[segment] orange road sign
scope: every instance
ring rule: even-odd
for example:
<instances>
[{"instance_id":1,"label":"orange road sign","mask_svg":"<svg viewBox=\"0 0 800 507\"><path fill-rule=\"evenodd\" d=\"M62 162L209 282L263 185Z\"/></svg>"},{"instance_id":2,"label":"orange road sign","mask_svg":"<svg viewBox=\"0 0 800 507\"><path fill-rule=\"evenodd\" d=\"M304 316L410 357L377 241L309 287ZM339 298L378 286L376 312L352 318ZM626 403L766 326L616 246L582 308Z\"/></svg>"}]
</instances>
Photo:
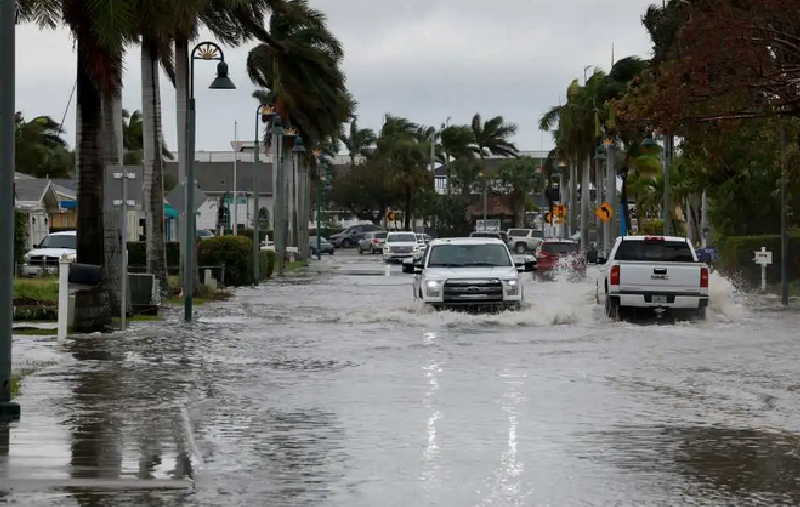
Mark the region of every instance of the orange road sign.
<instances>
[{"instance_id":1,"label":"orange road sign","mask_svg":"<svg viewBox=\"0 0 800 507\"><path fill-rule=\"evenodd\" d=\"M605 222L609 222L614 215L614 211L612 206L607 202L603 202L595 211L595 215L599 217L601 221Z\"/></svg>"}]
</instances>

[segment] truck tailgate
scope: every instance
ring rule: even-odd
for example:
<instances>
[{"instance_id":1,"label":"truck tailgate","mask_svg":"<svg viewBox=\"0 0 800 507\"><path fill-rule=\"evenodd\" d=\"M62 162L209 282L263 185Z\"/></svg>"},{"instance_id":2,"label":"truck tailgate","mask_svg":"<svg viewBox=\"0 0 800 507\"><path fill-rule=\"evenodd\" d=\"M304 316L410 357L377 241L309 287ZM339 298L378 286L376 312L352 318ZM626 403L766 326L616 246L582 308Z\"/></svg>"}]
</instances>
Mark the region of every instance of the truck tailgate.
<instances>
[{"instance_id":1,"label":"truck tailgate","mask_svg":"<svg viewBox=\"0 0 800 507\"><path fill-rule=\"evenodd\" d=\"M697 263L667 262L657 263L645 261L618 261L620 268L620 284L619 289L623 291L672 292L682 292L695 293L700 290L701 269L704 265Z\"/></svg>"}]
</instances>

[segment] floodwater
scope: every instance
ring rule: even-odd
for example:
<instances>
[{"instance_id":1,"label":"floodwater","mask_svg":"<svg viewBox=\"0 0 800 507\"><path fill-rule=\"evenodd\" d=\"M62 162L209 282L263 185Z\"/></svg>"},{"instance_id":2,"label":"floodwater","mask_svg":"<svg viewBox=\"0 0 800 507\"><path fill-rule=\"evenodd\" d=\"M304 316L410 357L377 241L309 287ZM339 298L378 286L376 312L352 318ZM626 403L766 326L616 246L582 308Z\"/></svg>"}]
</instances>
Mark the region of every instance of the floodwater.
<instances>
[{"instance_id":1,"label":"floodwater","mask_svg":"<svg viewBox=\"0 0 800 507\"><path fill-rule=\"evenodd\" d=\"M200 307L196 324L184 325L175 309L164 323L137 324L129 334L80 336L60 345L47 338L19 346L32 357L47 357L48 363L23 379L19 397L23 419L0 432L0 491L6 477L5 499L23 505L499 505L800 503L800 312L774 310L774 303L738 294L724 278L712 276L712 303L707 323L652 320L632 323L609 323L596 299L594 267L585 281L524 282L528 305L521 311L489 315L430 311L411 301L411 277L392 267L388 272L377 257L341 252L304 274L237 291L232 301Z\"/></svg>"}]
</instances>

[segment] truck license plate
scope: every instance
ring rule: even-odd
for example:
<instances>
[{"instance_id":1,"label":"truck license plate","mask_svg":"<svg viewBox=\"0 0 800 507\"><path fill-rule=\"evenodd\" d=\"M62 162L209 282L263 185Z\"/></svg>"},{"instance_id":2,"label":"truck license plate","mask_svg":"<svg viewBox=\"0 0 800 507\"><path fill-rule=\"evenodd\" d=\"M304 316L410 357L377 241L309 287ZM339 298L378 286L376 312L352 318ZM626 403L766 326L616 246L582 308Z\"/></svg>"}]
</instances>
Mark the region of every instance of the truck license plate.
<instances>
[{"instance_id":1,"label":"truck license plate","mask_svg":"<svg viewBox=\"0 0 800 507\"><path fill-rule=\"evenodd\" d=\"M652 302L655 304L666 304L667 302L667 296L665 295L653 295L652 298Z\"/></svg>"}]
</instances>

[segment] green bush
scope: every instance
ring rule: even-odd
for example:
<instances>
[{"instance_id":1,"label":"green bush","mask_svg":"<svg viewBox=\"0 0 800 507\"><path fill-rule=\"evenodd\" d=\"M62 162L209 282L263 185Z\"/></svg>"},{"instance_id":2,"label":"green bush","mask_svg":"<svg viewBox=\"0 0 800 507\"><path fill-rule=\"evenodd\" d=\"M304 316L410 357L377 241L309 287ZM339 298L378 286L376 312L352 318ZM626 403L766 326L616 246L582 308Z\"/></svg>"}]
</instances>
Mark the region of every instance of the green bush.
<instances>
[{"instance_id":1,"label":"green bush","mask_svg":"<svg viewBox=\"0 0 800 507\"><path fill-rule=\"evenodd\" d=\"M253 238L253 229L237 229L237 235L246 237L252 240ZM262 244L266 236L269 231L259 230L259 236L260 240L259 244Z\"/></svg>"},{"instance_id":2,"label":"green bush","mask_svg":"<svg viewBox=\"0 0 800 507\"><path fill-rule=\"evenodd\" d=\"M276 257L275 252L271 251L260 251L260 275L262 281L267 279L271 277L274 270Z\"/></svg>"},{"instance_id":3,"label":"green bush","mask_svg":"<svg viewBox=\"0 0 800 507\"><path fill-rule=\"evenodd\" d=\"M225 265L225 284L231 286L239 286L249 284L252 279L251 255L252 243L249 238L242 236L221 236L198 242L198 262L200 266L212 266Z\"/></svg>"},{"instance_id":4,"label":"green bush","mask_svg":"<svg viewBox=\"0 0 800 507\"><path fill-rule=\"evenodd\" d=\"M128 262L129 266L146 266L146 242L128 242ZM179 255L180 255L178 242L166 242L167 262L168 267L173 266L177 266L180 264Z\"/></svg>"},{"instance_id":5,"label":"green bush","mask_svg":"<svg viewBox=\"0 0 800 507\"><path fill-rule=\"evenodd\" d=\"M17 264L22 264L24 259L24 255L26 251L26 245L28 236L27 233L27 215L15 209L14 257Z\"/></svg>"},{"instance_id":6,"label":"green bush","mask_svg":"<svg viewBox=\"0 0 800 507\"><path fill-rule=\"evenodd\" d=\"M721 239L719 249L719 268L725 273L734 277L745 286L757 286L761 279L761 268L753 261L754 252L764 247L769 251L773 252L773 264L767 267L767 280L768 284L780 283L781 249L780 235L760 235L758 236L731 236ZM800 277L800 232L792 232L789 237L788 254L789 252L788 276L791 281Z\"/></svg>"}]
</instances>

